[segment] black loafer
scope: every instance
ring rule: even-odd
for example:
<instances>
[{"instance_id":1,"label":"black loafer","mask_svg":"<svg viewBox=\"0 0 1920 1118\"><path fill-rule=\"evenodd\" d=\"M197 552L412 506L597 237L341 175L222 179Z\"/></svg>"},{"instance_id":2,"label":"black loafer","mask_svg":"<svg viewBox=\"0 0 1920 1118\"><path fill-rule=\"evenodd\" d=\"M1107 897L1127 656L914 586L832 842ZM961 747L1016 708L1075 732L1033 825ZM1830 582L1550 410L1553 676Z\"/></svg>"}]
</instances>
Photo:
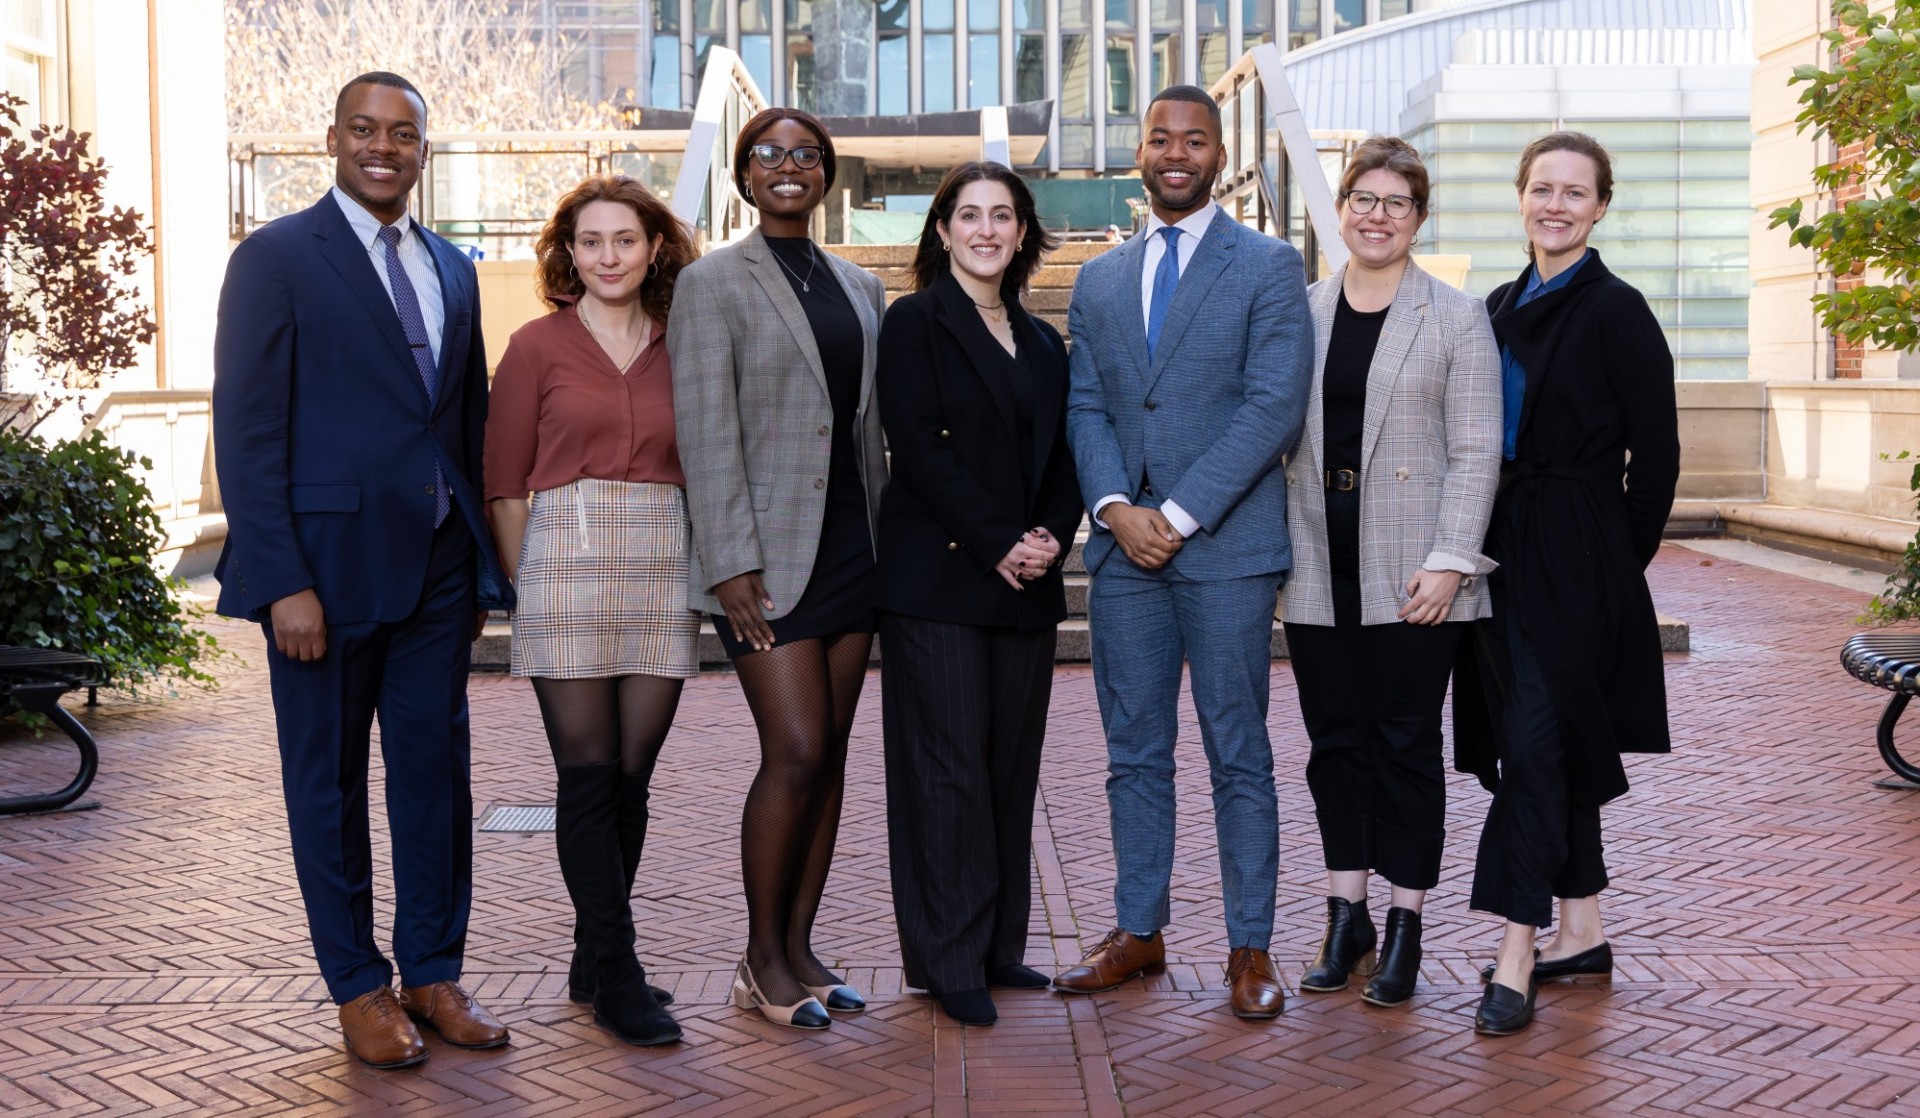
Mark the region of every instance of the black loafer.
<instances>
[{"instance_id":1,"label":"black loafer","mask_svg":"<svg viewBox=\"0 0 1920 1118\"><path fill-rule=\"evenodd\" d=\"M1538 985L1530 980L1525 994L1498 983L1488 983L1476 1015L1474 1027L1476 1033L1488 1036L1503 1036L1517 1033L1528 1027L1532 1020Z\"/></svg>"},{"instance_id":2,"label":"black loafer","mask_svg":"<svg viewBox=\"0 0 1920 1118\"><path fill-rule=\"evenodd\" d=\"M986 976L989 986L1011 989L1043 989L1051 985L1051 979L1038 971L1020 964L1010 964L988 967Z\"/></svg>"},{"instance_id":3,"label":"black loafer","mask_svg":"<svg viewBox=\"0 0 1920 1118\"><path fill-rule=\"evenodd\" d=\"M992 1025L997 1019L997 1012L988 991L983 988L958 991L943 992L936 995L946 1015L963 1025L980 1026Z\"/></svg>"},{"instance_id":4,"label":"black loafer","mask_svg":"<svg viewBox=\"0 0 1920 1118\"><path fill-rule=\"evenodd\" d=\"M1611 977L1613 962L1610 943L1604 941L1594 947L1564 958L1550 960L1541 958L1537 950L1532 975L1535 982L1546 982L1563 979L1586 977ZM1495 965L1489 964L1480 971L1482 983L1491 983Z\"/></svg>"}]
</instances>

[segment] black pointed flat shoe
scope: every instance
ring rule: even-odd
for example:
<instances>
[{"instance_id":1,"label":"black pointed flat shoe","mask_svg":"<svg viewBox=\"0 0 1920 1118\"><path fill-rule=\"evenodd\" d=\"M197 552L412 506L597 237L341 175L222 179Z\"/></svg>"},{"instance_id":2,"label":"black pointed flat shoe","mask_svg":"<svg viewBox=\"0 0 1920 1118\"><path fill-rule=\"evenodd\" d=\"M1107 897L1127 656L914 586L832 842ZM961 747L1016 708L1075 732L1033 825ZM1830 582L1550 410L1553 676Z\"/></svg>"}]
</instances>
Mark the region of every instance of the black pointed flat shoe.
<instances>
[{"instance_id":1,"label":"black pointed flat shoe","mask_svg":"<svg viewBox=\"0 0 1920 1118\"><path fill-rule=\"evenodd\" d=\"M1556 980L1589 977L1610 977L1614 968L1610 943L1604 941L1594 947L1561 959L1542 959L1536 949L1533 973L1533 981L1542 983ZM1495 965L1489 964L1480 971L1483 984L1491 982Z\"/></svg>"},{"instance_id":2,"label":"black pointed flat shoe","mask_svg":"<svg viewBox=\"0 0 1920 1118\"><path fill-rule=\"evenodd\" d=\"M1524 994L1498 983L1489 982L1475 1016L1474 1028L1476 1033L1487 1036L1507 1036L1523 1031L1531 1024L1538 987L1536 982L1529 981L1527 990Z\"/></svg>"}]
</instances>

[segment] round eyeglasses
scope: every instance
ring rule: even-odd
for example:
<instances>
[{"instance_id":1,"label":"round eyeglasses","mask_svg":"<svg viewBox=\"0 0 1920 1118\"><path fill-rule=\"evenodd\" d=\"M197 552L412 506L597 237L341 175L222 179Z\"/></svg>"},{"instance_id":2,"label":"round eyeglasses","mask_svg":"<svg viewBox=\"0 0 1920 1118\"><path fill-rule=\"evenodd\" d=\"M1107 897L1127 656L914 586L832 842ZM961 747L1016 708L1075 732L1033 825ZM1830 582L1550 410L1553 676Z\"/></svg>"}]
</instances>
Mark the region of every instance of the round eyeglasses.
<instances>
[{"instance_id":1,"label":"round eyeglasses","mask_svg":"<svg viewBox=\"0 0 1920 1118\"><path fill-rule=\"evenodd\" d=\"M1378 205L1384 205L1385 211L1390 218L1401 219L1410 215L1414 210L1416 205L1414 200L1408 196L1395 194L1382 196L1366 191L1350 191L1345 194L1345 201L1354 213L1362 215L1369 213Z\"/></svg>"},{"instance_id":2,"label":"round eyeglasses","mask_svg":"<svg viewBox=\"0 0 1920 1118\"><path fill-rule=\"evenodd\" d=\"M768 170L775 170L781 167L790 156L795 166L802 170L809 170L821 165L826 150L820 146L800 146L789 149L770 143L756 143L750 149L750 154L759 165Z\"/></svg>"}]
</instances>

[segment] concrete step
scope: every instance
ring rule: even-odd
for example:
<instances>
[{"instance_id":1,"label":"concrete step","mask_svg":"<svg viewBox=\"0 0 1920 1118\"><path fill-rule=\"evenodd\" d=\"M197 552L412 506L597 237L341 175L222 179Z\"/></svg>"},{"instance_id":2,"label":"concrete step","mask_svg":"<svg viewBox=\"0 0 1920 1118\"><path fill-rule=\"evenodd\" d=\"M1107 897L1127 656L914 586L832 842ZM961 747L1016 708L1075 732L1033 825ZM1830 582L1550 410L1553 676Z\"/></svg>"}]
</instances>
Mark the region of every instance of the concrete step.
<instances>
[{"instance_id":1,"label":"concrete step","mask_svg":"<svg viewBox=\"0 0 1920 1118\"><path fill-rule=\"evenodd\" d=\"M1060 663L1087 663L1091 657L1091 642L1085 610L1086 582L1084 578L1069 581L1068 590L1070 616L1059 627L1055 660ZM473 646L473 670L503 672L508 668L510 645L510 624L503 619L490 620L483 635ZM1690 625L1682 620L1661 613L1658 617L1662 651L1685 653L1690 650ZM729 661L711 623L703 623L699 644L701 664L708 669L726 667ZM1274 659L1287 659L1288 653L1283 626L1277 620L1273 625L1270 647ZM875 664L881 663L881 650L876 640L873 658Z\"/></svg>"}]
</instances>

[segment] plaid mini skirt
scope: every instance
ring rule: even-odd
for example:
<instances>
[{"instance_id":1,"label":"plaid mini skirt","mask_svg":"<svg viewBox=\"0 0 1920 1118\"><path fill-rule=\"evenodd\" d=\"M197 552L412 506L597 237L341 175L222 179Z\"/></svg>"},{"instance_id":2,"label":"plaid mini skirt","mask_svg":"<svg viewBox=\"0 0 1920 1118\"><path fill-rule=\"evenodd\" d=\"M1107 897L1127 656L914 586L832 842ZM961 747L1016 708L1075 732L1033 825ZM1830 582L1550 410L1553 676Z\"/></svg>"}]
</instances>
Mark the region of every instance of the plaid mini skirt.
<instances>
[{"instance_id":1,"label":"plaid mini skirt","mask_svg":"<svg viewBox=\"0 0 1920 1118\"><path fill-rule=\"evenodd\" d=\"M520 557L515 587L519 601L513 616L510 667L512 675L562 679L604 678L637 674L686 679L698 674L697 643L701 616L685 607L690 539L684 494L677 485L588 478L532 494L530 519Z\"/></svg>"}]
</instances>

